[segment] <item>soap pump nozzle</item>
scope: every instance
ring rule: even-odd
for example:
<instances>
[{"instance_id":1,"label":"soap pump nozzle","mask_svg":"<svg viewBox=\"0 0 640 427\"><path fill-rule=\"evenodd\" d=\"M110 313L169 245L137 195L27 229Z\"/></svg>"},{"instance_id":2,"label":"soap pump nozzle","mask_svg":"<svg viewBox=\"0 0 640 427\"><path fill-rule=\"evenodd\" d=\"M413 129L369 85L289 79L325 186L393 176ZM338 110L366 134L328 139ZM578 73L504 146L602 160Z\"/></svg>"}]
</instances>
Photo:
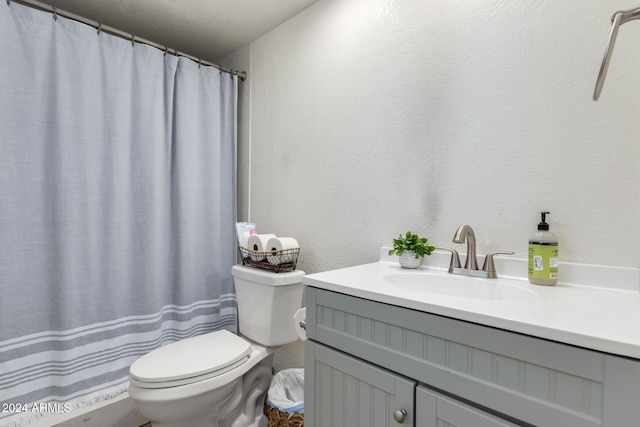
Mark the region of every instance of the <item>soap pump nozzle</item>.
<instances>
[{"instance_id":1,"label":"soap pump nozzle","mask_svg":"<svg viewBox=\"0 0 640 427\"><path fill-rule=\"evenodd\" d=\"M541 221L538 225L538 230L548 231L549 229L549 224L546 223L546 215L550 214L550 212L546 211L548 212L541 212Z\"/></svg>"}]
</instances>

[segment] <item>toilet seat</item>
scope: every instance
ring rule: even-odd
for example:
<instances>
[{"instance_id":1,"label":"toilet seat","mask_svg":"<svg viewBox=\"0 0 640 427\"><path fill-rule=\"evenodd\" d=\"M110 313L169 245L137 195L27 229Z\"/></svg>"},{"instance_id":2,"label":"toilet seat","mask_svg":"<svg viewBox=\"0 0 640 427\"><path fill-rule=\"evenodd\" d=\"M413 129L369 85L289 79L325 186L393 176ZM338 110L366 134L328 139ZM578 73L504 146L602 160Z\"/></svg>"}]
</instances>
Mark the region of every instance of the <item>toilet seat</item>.
<instances>
[{"instance_id":1,"label":"toilet seat","mask_svg":"<svg viewBox=\"0 0 640 427\"><path fill-rule=\"evenodd\" d=\"M217 331L178 341L152 351L135 361L130 368L130 382L141 388L164 388L189 384L218 376L234 369L246 363L252 351L252 345L244 339L226 330Z\"/></svg>"}]
</instances>

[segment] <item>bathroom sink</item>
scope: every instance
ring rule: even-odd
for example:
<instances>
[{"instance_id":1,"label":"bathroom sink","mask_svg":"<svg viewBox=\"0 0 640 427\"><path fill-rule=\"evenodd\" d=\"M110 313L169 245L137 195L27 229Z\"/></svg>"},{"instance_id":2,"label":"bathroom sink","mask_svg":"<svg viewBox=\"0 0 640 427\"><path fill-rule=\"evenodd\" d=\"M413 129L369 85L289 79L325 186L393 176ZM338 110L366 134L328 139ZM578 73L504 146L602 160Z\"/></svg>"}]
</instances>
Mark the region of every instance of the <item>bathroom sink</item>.
<instances>
[{"instance_id":1,"label":"bathroom sink","mask_svg":"<svg viewBox=\"0 0 640 427\"><path fill-rule=\"evenodd\" d=\"M383 280L401 290L422 294L432 294L442 296L491 300L520 300L536 295L535 291L522 284L512 284L505 280L493 279L486 279L454 275L438 272L422 271L384 275Z\"/></svg>"}]
</instances>

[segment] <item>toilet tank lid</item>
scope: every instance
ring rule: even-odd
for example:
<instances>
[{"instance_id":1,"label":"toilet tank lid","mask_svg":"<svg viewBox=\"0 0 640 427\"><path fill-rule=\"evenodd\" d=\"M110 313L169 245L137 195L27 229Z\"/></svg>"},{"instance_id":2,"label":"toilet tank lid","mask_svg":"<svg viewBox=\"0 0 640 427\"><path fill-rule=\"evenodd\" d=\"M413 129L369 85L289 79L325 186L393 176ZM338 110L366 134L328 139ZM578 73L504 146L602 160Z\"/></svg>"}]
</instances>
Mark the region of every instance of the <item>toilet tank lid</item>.
<instances>
[{"instance_id":1,"label":"toilet tank lid","mask_svg":"<svg viewBox=\"0 0 640 427\"><path fill-rule=\"evenodd\" d=\"M130 376L137 380L148 383L174 381L209 374L213 372L223 370L227 367L236 363L243 359L247 359L252 350L251 344L244 339L226 330L221 330L180 340L156 349L136 360L130 367Z\"/></svg>"},{"instance_id":2,"label":"toilet tank lid","mask_svg":"<svg viewBox=\"0 0 640 427\"><path fill-rule=\"evenodd\" d=\"M289 272L273 272L251 267L247 267L240 265L234 265L232 268L232 276L259 283L271 286L278 286L298 284L302 282L302 278L305 274L305 272L301 270L296 270Z\"/></svg>"}]
</instances>

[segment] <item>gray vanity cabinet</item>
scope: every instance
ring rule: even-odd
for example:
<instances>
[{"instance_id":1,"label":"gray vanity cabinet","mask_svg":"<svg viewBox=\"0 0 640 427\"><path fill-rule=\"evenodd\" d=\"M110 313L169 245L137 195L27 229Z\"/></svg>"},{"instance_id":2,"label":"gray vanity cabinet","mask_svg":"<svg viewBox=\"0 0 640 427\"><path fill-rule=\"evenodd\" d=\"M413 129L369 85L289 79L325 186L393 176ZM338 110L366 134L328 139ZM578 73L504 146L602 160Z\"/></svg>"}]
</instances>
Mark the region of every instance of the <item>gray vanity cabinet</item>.
<instances>
[{"instance_id":1,"label":"gray vanity cabinet","mask_svg":"<svg viewBox=\"0 0 640 427\"><path fill-rule=\"evenodd\" d=\"M308 341L305 344L305 359L311 364L305 366L305 390L313 389L309 396L305 395L305 426L360 427L387 427L395 422L394 415L407 426L414 426L414 391L416 382L316 343ZM313 410L308 410L310 404Z\"/></svg>"},{"instance_id":2,"label":"gray vanity cabinet","mask_svg":"<svg viewBox=\"0 0 640 427\"><path fill-rule=\"evenodd\" d=\"M441 394L420 385L416 390L416 427L516 427L517 425L483 411Z\"/></svg>"},{"instance_id":3,"label":"gray vanity cabinet","mask_svg":"<svg viewBox=\"0 0 640 427\"><path fill-rule=\"evenodd\" d=\"M304 347L310 363L306 370L305 386L311 390L306 399L305 426L349 427L387 427L391 425L401 425L421 427L515 427L515 425L485 412L422 386L416 387L416 382L309 340Z\"/></svg>"},{"instance_id":4,"label":"gray vanity cabinet","mask_svg":"<svg viewBox=\"0 0 640 427\"><path fill-rule=\"evenodd\" d=\"M305 343L305 427L362 427L399 425L395 415L408 426L425 427L496 427L527 426L550 427L640 427L640 361L599 352L454 319L307 286L307 334L309 338Z\"/></svg>"}]
</instances>

